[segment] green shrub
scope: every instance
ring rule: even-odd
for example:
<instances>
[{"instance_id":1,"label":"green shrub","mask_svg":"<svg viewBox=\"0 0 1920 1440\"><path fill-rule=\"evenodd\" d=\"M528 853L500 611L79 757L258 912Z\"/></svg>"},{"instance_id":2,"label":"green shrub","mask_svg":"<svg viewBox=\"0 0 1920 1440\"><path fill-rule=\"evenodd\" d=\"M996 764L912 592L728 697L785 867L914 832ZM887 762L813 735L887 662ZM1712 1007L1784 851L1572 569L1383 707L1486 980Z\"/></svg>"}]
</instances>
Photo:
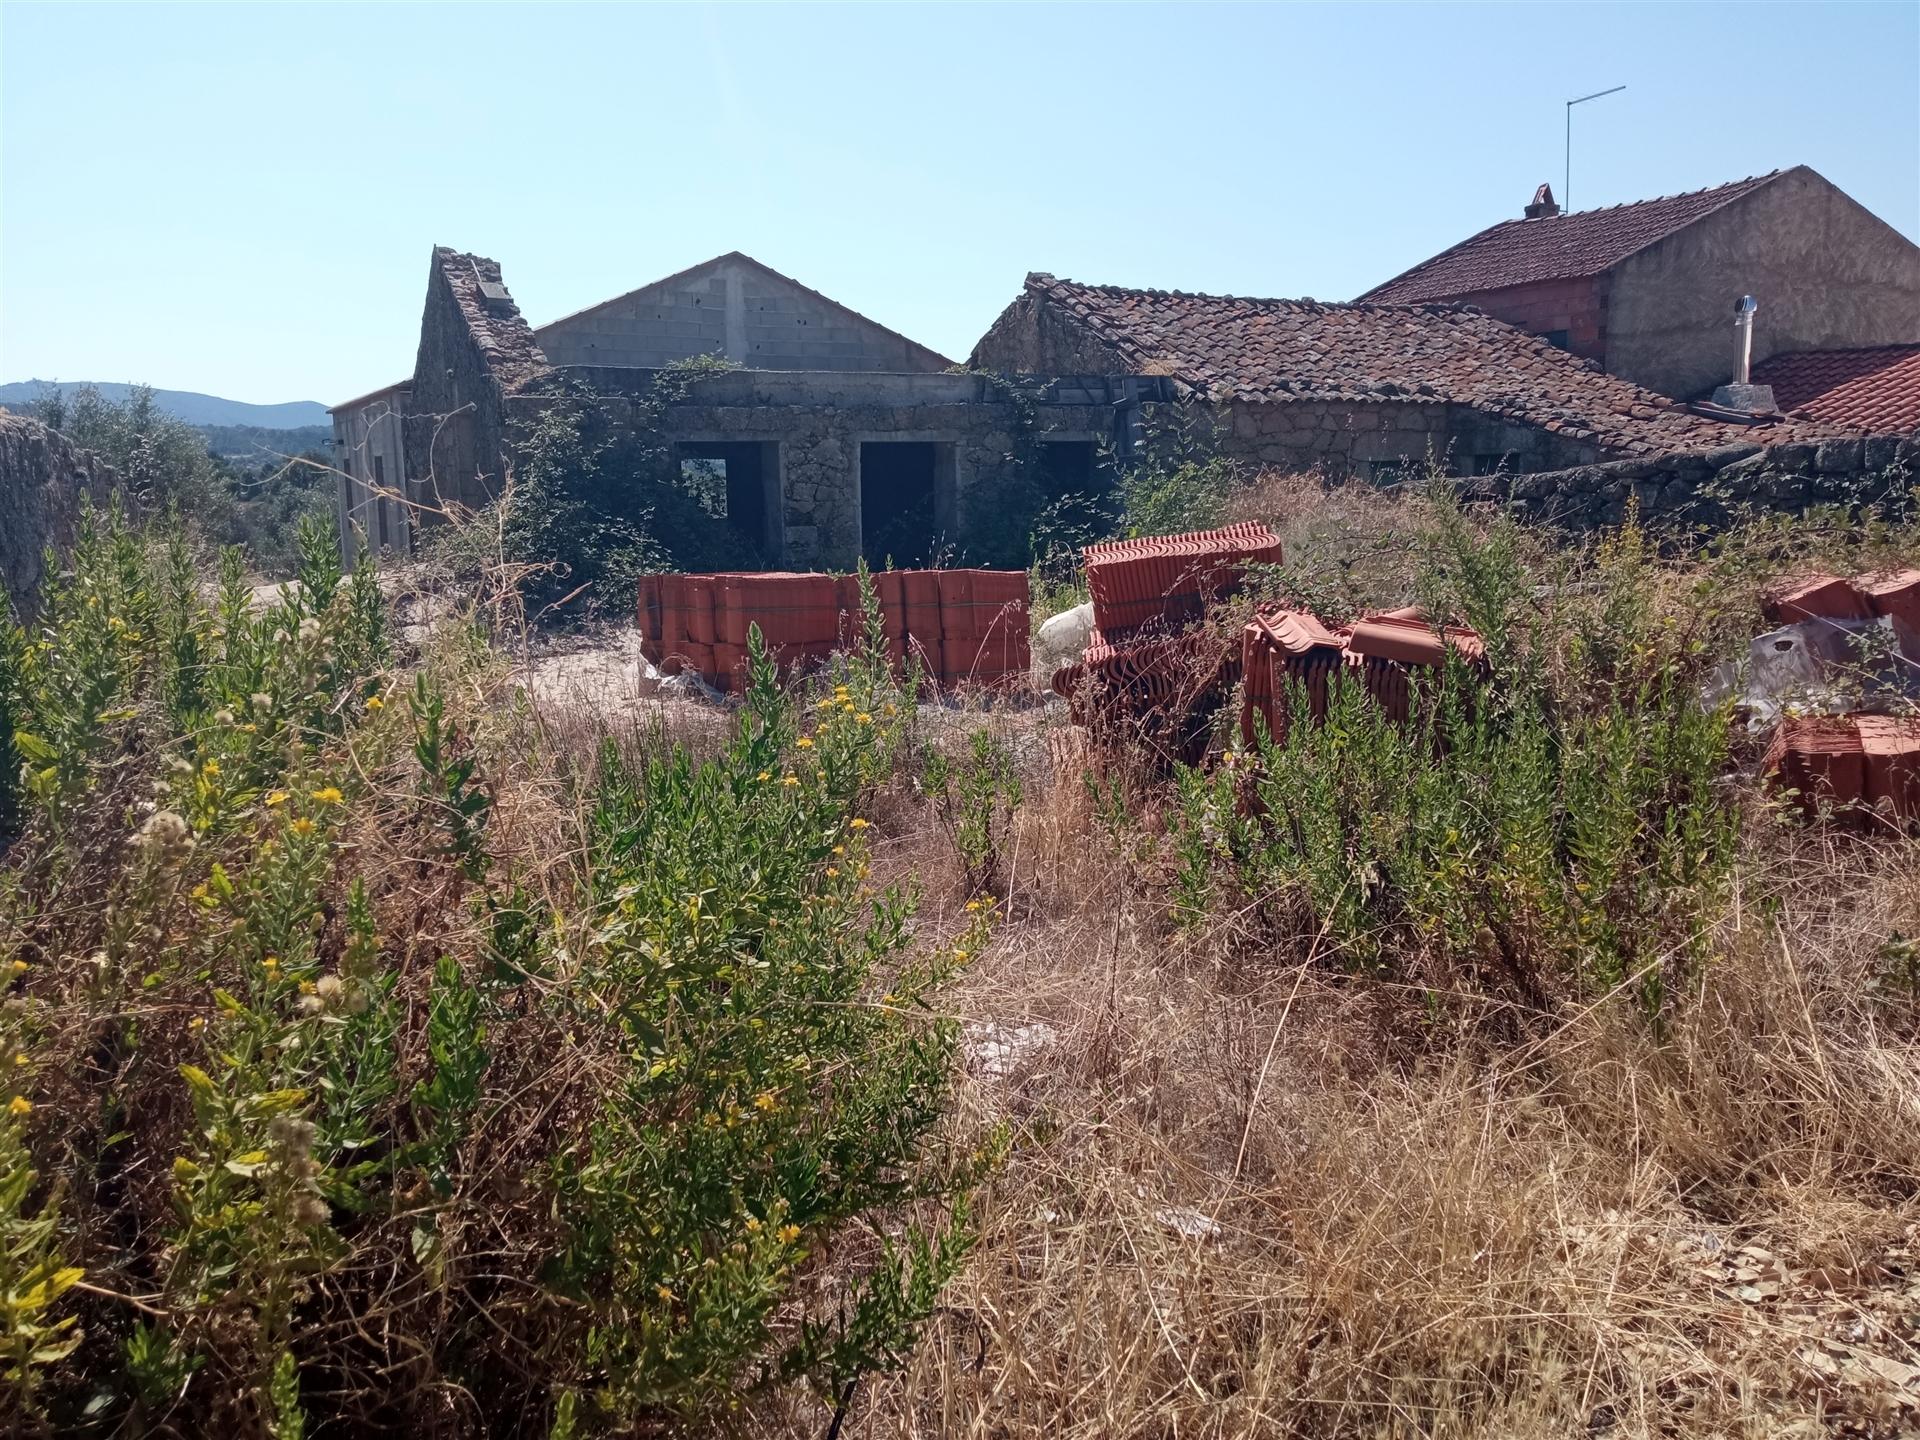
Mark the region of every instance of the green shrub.
<instances>
[{"instance_id":1,"label":"green shrub","mask_svg":"<svg viewBox=\"0 0 1920 1440\"><path fill-rule=\"evenodd\" d=\"M1338 964L1412 980L1440 994L1480 991L1540 1002L1563 987L1589 993L1627 984L1654 1016L1700 956L1732 863L1738 823L1718 787L1728 760L1729 713L1699 700L1700 652L1663 622L1650 595L1647 552L1635 531L1608 538L1563 608L1534 616L1522 602L1531 590L1506 527L1479 532L1442 510L1442 555L1426 586L1440 607L1476 619L1488 646L1485 669L1467 666L1456 653L1427 684L1408 724L1396 724L1354 683L1335 677L1324 722L1292 724L1283 748L1262 742L1247 777L1183 775L1173 842L1178 913L1192 922L1225 898L1292 924ZM1309 700L1296 687L1284 698L1289 714L1306 716Z\"/></svg>"},{"instance_id":2,"label":"green shrub","mask_svg":"<svg viewBox=\"0 0 1920 1440\"><path fill-rule=\"evenodd\" d=\"M1197 404L1189 403L1150 413L1139 448L1127 463L1118 467L1123 529L1131 537L1171 534L1215 528L1225 522L1229 503L1249 486L1250 478L1239 464L1219 452L1217 416Z\"/></svg>"},{"instance_id":3,"label":"green shrub","mask_svg":"<svg viewBox=\"0 0 1920 1440\"><path fill-rule=\"evenodd\" d=\"M1002 895L1008 878L1003 872L1014 816L1024 796L1013 755L1006 743L983 728L972 731L967 754L955 761L936 751L927 755L921 787L933 802L937 818L952 840L965 869L969 893Z\"/></svg>"},{"instance_id":4,"label":"green shrub","mask_svg":"<svg viewBox=\"0 0 1920 1440\"><path fill-rule=\"evenodd\" d=\"M517 465L512 489L489 522L475 526L465 540L484 552L462 557L462 531L445 534L437 543L459 571L502 562L519 572L518 590L536 618L546 620L600 613L626 613L632 604L634 579L646 571L750 568L759 561L759 540L729 525L706 477L684 475L663 427L666 409L686 396L698 380L734 367L703 355L665 368L635 400L629 420L617 423L603 398L578 379L557 378L542 392L547 402L513 436Z\"/></svg>"},{"instance_id":5,"label":"green shrub","mask_svg":"<svg viewBox=\"0 0 1920 1440\"><path fill-rule=\"evenodd\" d=\"M956 1031L929 998L986 940L985 910L957 940L915 941L912 894L872 886L864 804L891 773L913 710L889 674L877 615L804 713L779 690L756 632L752 686L730 744L706 761L663 743L605 751L575 796L582 851L556 860L501 823L499 789L527 760L453 703L476 676L438 658L405 690L384 669L386 623L370 570L342 576L332 547L306 536L300 585L257 613L231 554L217 595L203 598L182 536L143 537L112 513L89 517L34 636L8 630L8 696L26 772L19 834L0 865L0 1047L17 1089L0 1138L0 1229L11 1248L5 1404L47 1430L367 1434L436 1424L440 1377L454 1377L482 1411L591 1434L702 1420L790 1383L838 1396L861 1372L900 1361L968 1247L967 1194L993 1156L946 1125Z\"/></svg>"}]
</instances>

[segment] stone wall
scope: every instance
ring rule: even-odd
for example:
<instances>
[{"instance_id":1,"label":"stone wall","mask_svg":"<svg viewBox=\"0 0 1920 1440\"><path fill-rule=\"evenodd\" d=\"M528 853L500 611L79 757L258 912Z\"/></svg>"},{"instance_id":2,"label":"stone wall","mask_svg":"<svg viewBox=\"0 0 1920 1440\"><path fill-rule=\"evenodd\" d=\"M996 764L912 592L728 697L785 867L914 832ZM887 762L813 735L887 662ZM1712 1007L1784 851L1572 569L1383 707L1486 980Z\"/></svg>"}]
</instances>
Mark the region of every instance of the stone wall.
<instances>
[{"instance_id":1,"label":"stone wall","mask_svg":"<svg viewBox=\"0 0 1920 1440\"><path fill-rule=\"evenodd\" d=\"M1484 477L1470 483L1469 498L1503 500L1525 518L1580 531L1620 524L1634 504L1641 521L1656 529L1687 527L1723 528L1744 509L1799 513L1822 505L1852 505L1883 500L1920 484L1920 436L1902 435L1830 440L1765 447L1756 442L1697 453L1586 465L1552 472Z\"/></svg>"},{"instance_id":2,"label":"stone wall","mask_svg":"<svg viewBox=\"0 0 1920 1440\"><path fill-rule=\"evenodd\" d=\"M506 396L548 374L547 360L503 284L498 262L441 248L434 252L405 430L405 452L409 478L421 503L431 506L450 501L478 509L497 495L506 443Z\"/></svg>"},{"instance_id":3,"label":"stone wall","mask_svg":"<svg viewBox=\"0 0 1920 1440\"><path fill-rule=\"evenodd\" d=\"M0 412L0 583L15 614L29 617L37 608L37 595L44 575L44 552L49 545L58 549L70 544L83 496L102 504L119 483L113 471L90 452L75 448L59 433L36 420Z\"/></svg>"},{"instance_id":4,"label":"stone wall","mask_svg":"<svg viewBox=\"0 0 1920 1440\"><path fill-rule=\"evenodd\" d=\"M1064 317L1030 292L1023 292L994 322L975 347L968 362L972 368L1010 375L1125 375L1134 369L1116 349L1095 338L1083 323L1072 317Z\"/></svg>"},{"instance_id":5,"label":"stone wall","mask_svg":"<svg viewBox=\"0 0 1920 1440\"><path fill-rule=\"evenodd\" d=\"M1024 439L1110 440L1117 421L1113 404L1036 403L1031 409L1032 429L1024 429L1022 409L982 376L967 374L822 374L740 371L695 381L688 402L670 407L664 427L669 438L690 443L758 442L770 446L777 469L778 514L772 527L780 566L798 569L849 569L861 554L860 458L863 442L922 442L936 445L935 518L942 536L959 537L970 491L1014 461ZM616 420L631 421L636 403L648 394L658 372L607 367L566 367L560 374L583 380L605 398ZM516 396L508 404L515 421L530 420L543 402L535 396Z\"/></svg>"},{"instance_id":6,"label":"stone wall","mask_svg":"<svg viewBox=\"0 0 1920 1440\"><path fill-rule=\"evenodd\" d=\"M656 368L700 354L723 356L744 367L768 370L918 372L946 370L950 362L933 351L742 255L728 255L539 328L535 336L554 365Z\"/></svg>"},{"instance_id":7,"label":"stone wall","mask_svg":"<svg viewBox=\"0 0 1920 1440\"><path fill-rule=\"evenodd\" d=\"M1461 405L1404 401L1350 402L1298 400L1273 403L1228 403L1218 433L1222 453L1249 463L1295 471L1316 469L1331 479L1379 477L1398 469L1423 467L1430 454L1449 473L1469 475L1498 468L1515 473L1593 463L1602 457L1598 448L1534 427L1508 423Z\"/></svg>"}]
</instances>

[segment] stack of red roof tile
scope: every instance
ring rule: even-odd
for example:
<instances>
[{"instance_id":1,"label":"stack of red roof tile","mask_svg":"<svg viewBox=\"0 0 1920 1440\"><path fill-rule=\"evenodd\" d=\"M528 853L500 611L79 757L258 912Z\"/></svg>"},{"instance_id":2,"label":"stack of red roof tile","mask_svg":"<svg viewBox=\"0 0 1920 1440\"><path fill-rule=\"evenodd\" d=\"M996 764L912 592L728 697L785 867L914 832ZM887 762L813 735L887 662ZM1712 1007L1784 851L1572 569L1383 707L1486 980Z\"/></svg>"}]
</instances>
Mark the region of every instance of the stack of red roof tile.
<instances>
[{"instance_id":1,"label":"stack of red roof tile","mask_svg":"<svg viewBox=\"0 0 1920 1440\"><path fill-rule=\"evenodd\" d=\"M770 654L784 673L824 658L853 639L862 621L857 577L792 572L725 572L646 576L640 584L638 610L643 655L670 673L691 670L716 689L733 692L744 682L749 628L757 625ZM935 683L1001 685L1026 674L1029 665L1028 576L1024 571L882 571L871 577L884 618L890 657L899 664L912 652Z\"/></svg>"},{"instance_id":2,"label":"stack of red roof tile","mask_svg":"<svg viewBox=\"0 0 1920 1440\"><path fill-rule=\"evenodd\" d=\"M1772 622L1783 625L1810 620L1862 621L1884 616L1894 621L1895 634L1908 645L1920 643L1920 570L1911 569L1867 575L1853 581L1826 574L1805 578L1767 597L1763 609ZM1909 656L1920 661L1920 653Z\"/></svg>"},{"instance_id":3,"label":"stack of red roof tile","mask_svg":"<svg viewBox=\"0 0 1920 1440\"><path fill-rule=\"evenodd\" d=\"M1811 814L1827 806L1861 816L1872 810L1901 827L1920 821L1920 718L1874 715L1788 717L1780 723L1763 764L1763 771L1798 793L1800 803Z\"/></svg>"},{"instance_id":4,"label":"stack of red roof tile","mask_svg":"<svg viewBox=\"0 0 1920 1440\"><path fill-rule=\"evenodd\" d=\"M1237 590L1249 563L1280 563L1282 543L1264 524L1246 522L1215 530L1103 543L1086 547L1082 556L1097 629L1112 638L1123 637L1149 624L1174 627L1202 618L1208 605Z\"/></svg>"},{"instance_id":5,"label":"stack of red roof tile","mask_svg":"<svg viewBox=\"0 0 1920 1440\"><path fill-rule=\"evenodd\" d=\"M1287 727L1286 704L1289 684L1303 686L1312 719L1324 718L1335 675L1357 683L1396 723L1408 720L1417 694L1444 663L1450 649L1474 667L1485 663L1484 643L1472 630L1451 627L1438 632L1418 609L1373 613L1347 627L1331 628L1303 610L1278 610L1257 615L1243 633L1242 663L1246 679L1243 691L1242 734L1250 744L1257 739L1261 721L1275 743L1284 743Z\"/></svg>"}]
</instances>

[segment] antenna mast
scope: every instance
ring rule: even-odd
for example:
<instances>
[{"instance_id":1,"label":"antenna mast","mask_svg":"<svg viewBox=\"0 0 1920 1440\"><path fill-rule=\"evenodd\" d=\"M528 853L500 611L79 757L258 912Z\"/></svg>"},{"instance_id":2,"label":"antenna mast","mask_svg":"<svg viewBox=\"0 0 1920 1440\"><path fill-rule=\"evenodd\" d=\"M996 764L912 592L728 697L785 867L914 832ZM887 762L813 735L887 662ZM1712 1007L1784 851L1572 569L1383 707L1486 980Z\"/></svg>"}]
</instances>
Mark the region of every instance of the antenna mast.
<instances>
[{"instance_id":1,"label":"antenna mast","mask_svg":"<svg viewBox=\"0 0 1920 1440\"><path fill-rule=\"evenodd\" d=\"M1570 181L1571 159L1571 111L1575 105L1623 91L1627 87L1624 84L1566 101L1566 121L1565 166L1562 197L1563 212L1571 212Z\"/></svg>"}]
</instances>

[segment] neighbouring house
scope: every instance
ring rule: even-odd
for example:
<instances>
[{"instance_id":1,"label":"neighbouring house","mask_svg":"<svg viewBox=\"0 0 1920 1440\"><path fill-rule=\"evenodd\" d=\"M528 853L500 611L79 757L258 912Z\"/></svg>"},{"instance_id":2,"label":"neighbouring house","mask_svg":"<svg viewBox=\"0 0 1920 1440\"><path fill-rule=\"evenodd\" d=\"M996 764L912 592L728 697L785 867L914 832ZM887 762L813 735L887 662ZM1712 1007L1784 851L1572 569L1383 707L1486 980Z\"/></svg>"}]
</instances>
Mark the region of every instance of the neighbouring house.
<instances>
[{"instance_id":1,"label":"neighbouring house","mask_svg":"<svg viewBox=\"0 0 1920 1440\"><path fill-rule=\"evenodd\" d=\"M1778 409L1829 424L1859 428L1879 434L1920 433L1920 347L1920 343L1855 349L1777 353L1754 368L1753 383L1771 387Z\"/></svg>"},{"instance_id":2,"label":"neighbouring house","mask_svg":"<svg viewBox=\"0 0 1920 1440\"><path fill-rule=\"evenodd\" d=\"M1608 371L1667 396L1691 396L1728 381L1733 370L1733 305L1743 294L1756 297L1753 361L1784 353L1920 343L1920 247L1805 165L1708 189L1587 211L1563 213L1543 184L1521 218L1499 222L1365 293L1359 300L1374 303L1466 302L1597 363Z\"/></svg>"},{"instance_id":3,"label":"neighbouring house","mask_svg":"<svg viewBox=\"0 0 1920 1440\"><path fill-rule=\"evenodd\" d=\"M940 354L739 253L728 254L536 329L525 321L494 260L437 247L433 252L414 376L334 408L335 444L342 460L339 505L343 549L350 557L362 542L402 550L412 541L412 517L429 520L449 503L474 510L494 499L514 462L517 439L561 386L585 387L628 422L647 408L664 367L700 355L721 357L740 368L692 380L657 422L682 462L719 473L728 523L758 543L761 557L780 566L849 568L859 559L924 559L960 532L968 495L1026 441L1038 446L1043 464L1068 474L1087 469L1096 444L1126 440L1129 408L1161 392L1157 382L1104 377L1029 386L1017 400L1010 385L956 369Z\"/></svg>"},{"instance_id":4,"label":"neighbouring house","mask_svg":"<svg viewBox=\"0 0 1920 1440\"><path fill-rule=\"evenodd\" d=\"M1805 424L1744 425L1701 415L1467 305L1326 302L1220 296L1090 285L1034 273L972 352L973 366L1007 373L1138 374L1170 378L1180 395L1214 406L1221 449L1251 462L1339 475L1388 476L1432 457L1456 473L1531 472L1813 434Z\"/></svg>"}]
</instances>

